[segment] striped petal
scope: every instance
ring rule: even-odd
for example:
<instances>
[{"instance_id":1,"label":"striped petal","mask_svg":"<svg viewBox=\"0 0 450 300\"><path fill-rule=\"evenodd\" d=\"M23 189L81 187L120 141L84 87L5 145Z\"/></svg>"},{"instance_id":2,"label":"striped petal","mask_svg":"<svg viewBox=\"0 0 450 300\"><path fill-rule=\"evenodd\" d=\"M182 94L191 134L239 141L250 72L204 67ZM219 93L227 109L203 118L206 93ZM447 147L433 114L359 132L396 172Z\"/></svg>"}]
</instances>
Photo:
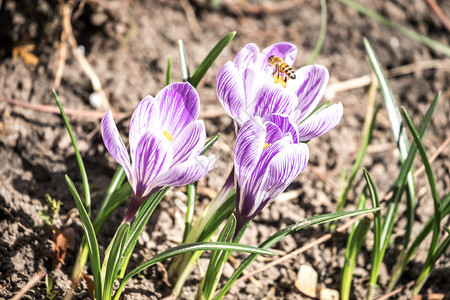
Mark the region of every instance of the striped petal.
<instances>
[{"instance_id":1,"label":"striped petal","mask_svg":"<svg viewBox=\"0 0 450 300\"><path fill-rule=\"evenodd\" d=\"M174 156L173 159L172 166L186 161L190 158L198 156L202 150L205 144L206 138L206 132L204 124L202 120L198 120L191 123L183 129L177 138L173 140L172 144Z\"/></svg>"},{"instance_id":2,"label":"striped petal","mask_svg":"<svg viewBox=\"0 0 450 300\"><path fill-rule=\"evenodd\" d=\"M101 132L104 144L106 148L112 156L124 169L127 175L129 180L131 176L131 166L128 152L119 133L116 125L113 119L111 111L108 111L104 116L101 122Z\"/></svg>"},{"instance_id":3,"label":"striped petal","mask_svg":"<svg viewBox=\"0 0 450 300\"><path fill-rule=\"evenodd\" d=\"M304 142L324 134L334 128L340 121L343 115L343 107L341 103L331 105L331 106L309 117L303 122L298 126L299 138L299 142Z\"/></svg>"},{"instance_id":4,"label":"striped petal","mask_svg":"<svg viewBox=\"0 0 450 300\"><path fill-rule=\"evenodd\" d=\"M181 131L184 128L193 121L198 119L200 102L198 94L194 87L188 83L175 83L167 86L156 95L156 100L159 106L159 112L161 123L161 131L165 130L175 138Z\"/></svg>"},{"instance_id":5,"label":"striped petal","mask_svg":"<svg viewBox=\"0 0 450 300\"><path fill-rule=\"evenodd\" d=\"M260 118L254 118L256 119L247 121L239 131L236 140L234 151L234 156L235 174L238 184L242 185L253 171L259 160L264 147L266 131L266 127Z\"/></svg>"},{"instance_id":6,"label":"striped petal","mask_svg":"<svg viewBox=\"0 0 450 300\"><path fill-rule=\"evenodd\" d=\"M136 195L144 198L148 193L152 191L155 186L154 184L155 178L164 173L168 170L172 163L173 154L172 152L172 148L169 141L164 136L150 132L146 132L141 137L136 146L135 154L133 158L133 179L130 183Z\"/></svg>"},{"instance_id":7,"label":"striped petal","mask_svg":"<svg viewBox=\"0 0 450 300\"><path fill-rule=\"evenodd\" d=\"M241 73L234 65L232 62L228 62L222 66L219 71L216 78L216 90L218 98L227 113L235 120L241 120L241 113L244 109L246 100L245 97L245 91Z\"/></svg>"},{"instance_id":8,"label":"striped petal","mask_svg":"<svg viewBox=\"0 0 450 300\"><path fill-rule=\"evenodd\" d=\"M258 116L263 117L272 114L289 115L292 111L297 103L297 99L296 95L289 90L284 88L280 85L274 82L261 86L255 98L253 103L251 103L252 107L249 108L250 112L252 116Z\"/></svg>"},{"instance_id":9,"label":"striped petal","mask_svg":"<svg viewBox=\"0 0 450 300\"><path fill-rule=\"evenodd\" d=\"M134 151L142 135L147 131L160 132L161 130L159 127L160 122L159 117L159 111L156 106L156 100L151 96L146 96L138 105L133 113L130 123L129 130L129 135L130 151L132 156L134 156Z\"/></svg>"},{"instance_id":10,"label":"striped petal","mask_svg":"<svg viewBox=\"0 0 450 300\"><path fill-rule=\"evenodd\" d=\"M298 134L296 126L291 122L289 117L274 114L264 117L264 122L270 122L267 126L267 134L265 142L269 144L273 143L278 140L286 136L291 136L292 140L291 144L292 143L298 143ZM274 127L273 129L274 135L271 134L272 131L269 128L269 124L273 124L270 128ZM281 132L280 136L278 136L278 132Z\"/></svg>"},{"instance_id":11,"label":"striped petal","mask_svg":"<svg viewBox=\"0 0 450 300\"><path fill-rule=\"evenodd\" d=\"M214 164L215 160L215 155L210 155L208 156L199 156L192 158L189 160L171 167L171 168L159 177L155 183L155 186L161 187L168 186L183 186L197 181L206 175L212 168Z\"/></svg>"},{"instance_id":12,"label":"striped petal","mask_svg":"<svg viewBox=\"0 0 450 300\"><path fill-rule=\"evenodd\" d=\"M252 43L250 43L241 48L234 58L233 62L235 66L238 70L242 71L249 68L253 68L256 61L257 61L258 57L260 51L256 44Z\"/></svg>"},{"instance_id":13,"label":"striped petal","mask_svg":"<svg viewBox=\"0 0 450 300\"><path fill-rule=\"evenodd\" d=\"M323 97L329 78L328 70L323 65L310 65L300 69L295 72L296 76L296 80L288 80L286 88L292 90L297 94L298 100L298 104L296 108L301 111L298 121L309 115L316 107Z\"/></svg>"},{"instance_id":14,"label":"striped petal","mask_svg":"<svg viewBox=\"0 0 450 300\"><path fill-rule=\"evenodd\" d=\"M270 46L266 48L262 51L263 56L265 57L266 61L270 55L273 55L282 58L288 65L293 66L294 63L297 55L297 50L296 46L290 43L286 42L280 42L282 43L277 43Z\"/></svg>"}]
</instances>

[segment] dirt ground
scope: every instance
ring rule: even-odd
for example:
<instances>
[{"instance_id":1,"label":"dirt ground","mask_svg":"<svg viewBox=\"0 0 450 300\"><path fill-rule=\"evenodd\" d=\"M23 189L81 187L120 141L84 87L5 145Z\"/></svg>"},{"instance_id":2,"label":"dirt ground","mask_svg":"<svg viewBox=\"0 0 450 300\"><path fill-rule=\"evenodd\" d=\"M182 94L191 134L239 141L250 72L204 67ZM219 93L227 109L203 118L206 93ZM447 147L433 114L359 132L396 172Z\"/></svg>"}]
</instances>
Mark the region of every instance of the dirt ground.
<instances>
[{"instance_id":1,"label":"dirt ground","mask_svg":"<svg viewBox=\"0 0 450 300\"><path fill-rule=\"evenodd\" d=\"M220 38L231 31L237 31L237 35L207 73L198 88L202 103L201 116L206 122L208 137L222 131L222 137L212 149L218 161L212 171L200 184L199 210L203 208L223 183L232 166L233 125L215 96L215 75L222 64L231 59L243 45L252 41L262 48L276 42L287 41L297 45L299 53L294 70L308 62L318 37L320 25L320 1L304 0L282 1L223 1L220 6L210 7L207 0L124 1L86 0L76 4L72 17L73 35L99 79L115 114L130 113L146 94L154 95L164 86L167 56L173 59L173 81L181 81L177 41L183 39L192 72ZM37 214L46 206L45 194L62 201L60 213L54 221L55 228L74 228L76 245L81 242L82 230L74 202L63 177L66 173L81 187L81 182L72 146L59 115L44 110L55 105L50 90L54 85L61 47L62 22L59 2L55 0L0 0L0 153L0 298L9 298L23 287L40 269L49 267L55 239L51 229ZM433 154L448 136L450 113L450 61L448 57L381 25L337 1L329 1L327 34L323 48L316 62L326 66L330 73L330 89L341 82L369 74L362 38L367 36L386 69L414 64L411 70L390 80L398 103L406 107L416 124L420 122L428 106L438 91L442 91L442 98L424 140L428 153ZM327 99L344 104L344 118L335 130L309 143L311 154L310 164L283 196L262 212L249 227L241 242L256 245L279 229L313 215L335 211L342 168L350 169L361 141L361 132L367 101L368 85L363 85L327 95ZM100 117L106 110L90 105L89 97L93 91L91 83L68 45L66 62L58 92L65 108L77 110L69 116L92 186L94 214L116 165L104 147L99 132ZM319 285L339 290L347 233L339 233L329 240L288 261L256 275L254 281L238 282L226 299L309 299L295 288L294 284L300 265L310 265L319 273ZM185 197L181 189L173 189L161 203L139 241L131 262L132 266L180 242L184 222L181 207ZM368 1L358 1L398 23L445 44L450 45L450 34L425 0ZM379 115L374 136L363 163L374 179L382 197L389 192L399 171L399 157L384 107ZM169 261L144 272L129 282L124 294L125 299L159 299L168 295L170 289L165 278ZM392 246L388 251L380 275L378 296L382 295L401 245L405 222L404 208L401 208ZM422 293L450 293L450 251L446 252L424 287ZM370 234L358 259L353 286L353 298L364 298L369 273L371 240ZM318 226L290 235L275 248L282 256L327 233L324 227ZM417 177L418 203L415 234L434 211L426 177L423 173ZM450 192L450 152L447 146L432 164L440 197ZM68 251L64 266L52 273L56 291L62 294L70 287L70 277L77 249L73 247ZM398 286L402 287L418 276L426 252L425 245L410 265ZM103 248L109 242L124 213L125 206L115 213L101 234L100 242ZM183 293L183 298L192 299L200 279L200 269L196 268ZM46 283L42 280L23 297L29 299L46 299ZM359 172L351 199L358 195L365 181ZM450 1L436 0L446 16L450 16ZM128 127L128 117L119 122L119 130L124 134ZM249 269L253 270L267 263L267 258L256 261ZM410 297L410 289L406 288L395 298L406 299ZM85 286L75 296L80 299L88 298ZM421 62L435 60L434 67L423 68ZM230 276L233 267L227 264L224 275ZM354 209L354 201L350 201L346 209ZM237 261L246 256L237 253ZM205 268L206 258L199 262ZM79 111L98 113L85 115ZM376 100L382 102L379 93Z\"/></svg>"}]
</instances>

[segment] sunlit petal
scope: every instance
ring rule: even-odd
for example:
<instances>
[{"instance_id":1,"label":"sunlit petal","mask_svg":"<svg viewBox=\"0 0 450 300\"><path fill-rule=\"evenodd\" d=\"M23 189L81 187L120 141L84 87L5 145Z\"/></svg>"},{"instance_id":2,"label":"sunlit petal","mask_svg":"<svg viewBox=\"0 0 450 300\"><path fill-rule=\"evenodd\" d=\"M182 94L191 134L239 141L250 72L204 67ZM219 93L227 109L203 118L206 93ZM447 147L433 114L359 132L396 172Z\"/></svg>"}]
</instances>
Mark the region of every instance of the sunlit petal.
<instances>
[{"instance_id":1,"label":"sunlit petal","mask_svg":"<svg viewBox=\"0 0 450 300\"><path fill-rule=\"evenodd\" d=\"M342 117L343 113L343 107L341 103L337 103L309 117L303 122L298 126L299 138L300 141L307 141L313 138L317 137L326 133L335 127L340 121Z\"/></svg>"}]
</instances>

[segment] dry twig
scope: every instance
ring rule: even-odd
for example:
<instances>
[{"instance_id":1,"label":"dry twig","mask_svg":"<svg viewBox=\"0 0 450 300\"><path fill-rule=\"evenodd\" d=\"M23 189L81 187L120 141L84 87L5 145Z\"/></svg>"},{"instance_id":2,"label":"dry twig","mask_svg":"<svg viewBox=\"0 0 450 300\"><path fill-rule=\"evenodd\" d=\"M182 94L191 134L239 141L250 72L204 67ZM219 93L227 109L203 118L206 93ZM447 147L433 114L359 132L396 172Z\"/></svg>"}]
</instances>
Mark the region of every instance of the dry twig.
<instances>
[{"instance_id":1,"label":"dry twig","mask_svg":"<svg viewBox=\"0 0 450 300\"><path fill-rule=\"evenodd\" d=\"M450 31L450 21L445 15L441 9L438 5L435 0L426 0L427 2L438 17L447 30Z\"/></svg>"},{"instance_id":2,"label":"dry twig","mask_svg":"<svg viewBox=\"0 0 450 300\"><path fill-rule=\"evenodd\" d=\"M85 74L90 79L92 87L94 91L99 97L101 102L100 107L102 109L109 109L110 106L106 94L101 85L101 82L99 78L92 67L89 63L84 55L79 49L77 42L73 34L71 22L70 18L74 3L74 0L71 0L65 4L64 0L60 0L60 5L62 6L63 18L63 33L65 30L67 41L71 48L74 56L77 60Z\"/></svg>"}]
</instances>

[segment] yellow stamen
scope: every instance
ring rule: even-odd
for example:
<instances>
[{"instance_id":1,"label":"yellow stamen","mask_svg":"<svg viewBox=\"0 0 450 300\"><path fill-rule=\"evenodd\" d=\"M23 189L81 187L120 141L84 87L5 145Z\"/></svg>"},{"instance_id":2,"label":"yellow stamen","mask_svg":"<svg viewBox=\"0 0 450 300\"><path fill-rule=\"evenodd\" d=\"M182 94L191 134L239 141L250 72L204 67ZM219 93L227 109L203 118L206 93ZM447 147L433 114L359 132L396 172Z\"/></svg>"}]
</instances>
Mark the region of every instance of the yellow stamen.
<instances>
[{"instance_id":1,"label":"yellow stamen","mask_svg":"<svg viewBox=\"0 0 450 300\"><path fill-rule=\"evenodd\" d=\"M164 130L163 133L165 137L170 141L168 142L172 142L173 140L173 136L166 130Z\"/></svg>"},{"instance_id":2,"label":"yellow stamen","mask_svg":"<svg viewBox=\"0 0 450 300\"><path fill-rule=\"evenodd\" d=\"M271 145L270 143L265 143L263 147L263 150Z\"/></svg>"},{"instance_id":3,"label":"yellow stamen","mask_svg":"<svg viewBox=\"0 0 450 300\"><path fill-rule=\"evenodd\" d=\"M274 79L274 82L277 83L281 84L284 87L286 87L286 82L282 76L278 74L274 74L276 75L273 75Z\"/></svg>"}]
</instances>

